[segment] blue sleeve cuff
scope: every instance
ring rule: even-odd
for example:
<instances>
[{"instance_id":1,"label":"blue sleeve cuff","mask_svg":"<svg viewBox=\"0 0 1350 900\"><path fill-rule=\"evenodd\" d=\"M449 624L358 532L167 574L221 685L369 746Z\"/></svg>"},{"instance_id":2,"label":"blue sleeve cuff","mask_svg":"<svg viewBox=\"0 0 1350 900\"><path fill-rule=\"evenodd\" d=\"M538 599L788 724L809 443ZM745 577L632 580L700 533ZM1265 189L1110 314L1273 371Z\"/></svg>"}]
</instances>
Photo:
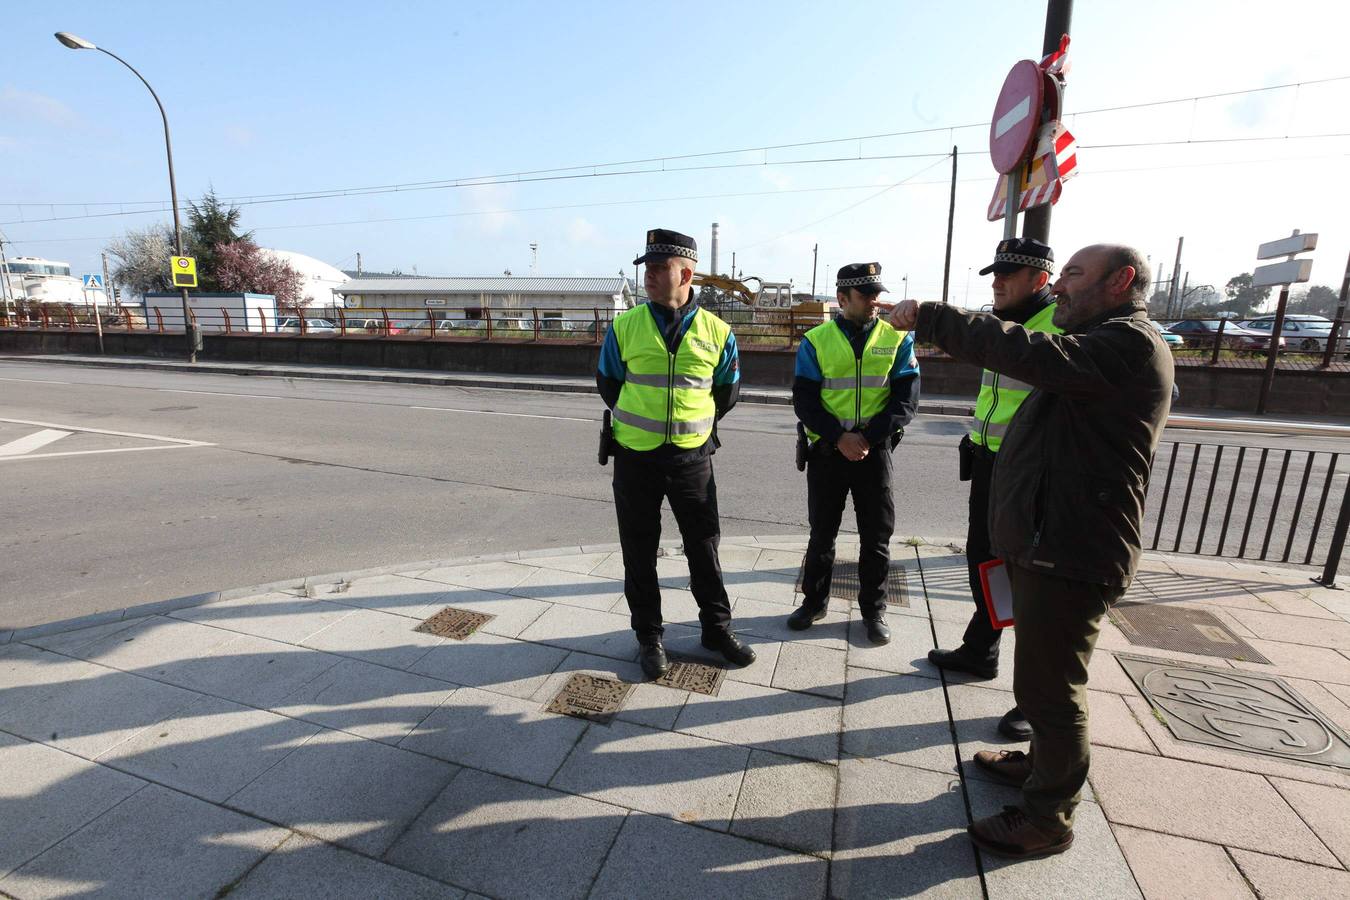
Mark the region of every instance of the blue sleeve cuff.
<instances>
[{"instance_id":1,"label":"blue sleeve cuff","mask_svg":"<svg viewBox=\"0 0 1350 900\"><path fill-rule=\"evenodd\" d=\"M734 333L729 333L718 364L715 370L713 380L715 385L724 385L733 384L740 381L738 349Z\"/></svg>"},{"instance_id":2,"label":"blue sleeve cuff","mask_svg":"<svg viewBox=\"0 0 1350 900\"><path fill-rule=\"evenodd\" d=\"M814 346L809 340L802 340L797 353L794 376L796 377L819 382L823 382L823 374L819 366Z\"/></svg>"},{"instance_id":3,"label":"blue sleeve cuff","mask_svg":"<svg viewBox=\"0 0 1350 900\"><path fill-rule=\"evenodd\" d=\"M907 333L904 338L898 351L889 377L891 381L919 374L919 366L915 349L915 341L912 333Z\"/></svg>"}]
</instances>

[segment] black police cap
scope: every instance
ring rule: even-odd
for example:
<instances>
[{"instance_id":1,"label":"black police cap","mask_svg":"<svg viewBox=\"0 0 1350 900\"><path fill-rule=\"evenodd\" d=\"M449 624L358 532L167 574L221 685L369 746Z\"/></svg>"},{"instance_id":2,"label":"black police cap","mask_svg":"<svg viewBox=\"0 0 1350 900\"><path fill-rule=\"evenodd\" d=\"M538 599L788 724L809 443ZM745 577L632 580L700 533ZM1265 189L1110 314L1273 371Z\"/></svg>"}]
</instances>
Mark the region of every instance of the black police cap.
<instances>
[{"instance_id":1,"label":"black police cap","mask_svg":"<svg viewBox=\"0 0 1350 900\"><path fill-rule=\"evenodd\" d=\"M1054 258L1052 249L1046 244L1035 239L1015 237L1003 240L997 246L994 262L979 271L982 276L992 273L1007 274L1024 267L1028 267L1052 273L1054 269Z\"/></svg>"},{"instance_id":2,"label":"black police cap","mask_svg":"<svg viewBox=\"0 0 1350 900\"><path fill-rule=\"evenodd\" d=\"M697 262L697 246L694 238L675 231L657 228L647 231L645 253L634 260L633 265L642 264L653 258L670 257L683 257Z\"/></svg>"},{"instance_id":3,"label":"black police cap","mask_svg":"<svg viewBox=\"0 0 1350 900\"><path fill-rule=\"evenodd\" d=\"M881 265L876 262L847 264L838 270L836 284L837 290L846 290L852 287L864 292L877 293L887 291L881 279Z\"/></svg>"}]
</instances>

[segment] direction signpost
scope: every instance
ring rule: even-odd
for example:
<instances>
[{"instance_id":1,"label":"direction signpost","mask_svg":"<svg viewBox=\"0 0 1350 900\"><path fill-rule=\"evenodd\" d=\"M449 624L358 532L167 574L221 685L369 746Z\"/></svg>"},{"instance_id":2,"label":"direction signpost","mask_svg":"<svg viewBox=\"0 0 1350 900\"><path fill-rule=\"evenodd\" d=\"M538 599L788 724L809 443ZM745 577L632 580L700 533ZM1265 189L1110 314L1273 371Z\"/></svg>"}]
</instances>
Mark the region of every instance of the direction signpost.
<instances>
[{"instance_id":1,"label":"direction signpost","mask_svg":"<svg viewBox=\"0 0 1350 900\"><path fill-rule=\"evenodd\" d=\"M1288 301L1290 284L1307 282L1310 278L1312 262L1311 258L1297 259L1297 254L1316 249L1318 237L1317 233L1303 234L1296 228L1290 237L1262 244L1258 248L1258 259L1271 259L1284 256L1286 261L1257 267L1253 273L1253 287L1281 286L1264 373L1256 410L1257 414L1264 414L1276 367L1277 353Z\"/></svg>"}]
</instances>

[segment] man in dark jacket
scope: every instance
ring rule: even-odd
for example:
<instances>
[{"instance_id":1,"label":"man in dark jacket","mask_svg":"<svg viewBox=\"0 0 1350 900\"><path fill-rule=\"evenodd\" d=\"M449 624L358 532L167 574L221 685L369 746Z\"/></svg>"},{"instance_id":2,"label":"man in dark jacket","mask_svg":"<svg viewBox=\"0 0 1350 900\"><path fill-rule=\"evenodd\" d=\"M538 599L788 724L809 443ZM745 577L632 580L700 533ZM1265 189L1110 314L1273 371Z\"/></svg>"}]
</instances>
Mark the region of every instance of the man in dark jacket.
<instances>
[{"instance_id":1,"label":"man in dark jacket","mask_svg":"<svg viewBox=\"0 0 1350 900\"><path fill-rule=\"evenodd\" d=\"M914 330L917 340L934 342L953 357L1028 383L1034 389L1009 425L995 465L990 512L991 546L1008 567L1016 626L1014 696L1032 728L1031 751L977 752L976 763L999 779L1022 787L1022 803L970 825L971 839L984 850L1018 859L1061 853L1071 845L1073 813L1088 771L1087 676L1102 616L1125 592L1139 564L1143 508L1152 459L1168 415L1173 379L1172 356L1146 316L1149 270L1142 254L1126 245L1093 245L1074 253L1053 288L1057 306L1053 321L1065 334L1032 333L1019 325L933 303L901 302L892 314L892 325Z\"/></svg>"}]
</instances>

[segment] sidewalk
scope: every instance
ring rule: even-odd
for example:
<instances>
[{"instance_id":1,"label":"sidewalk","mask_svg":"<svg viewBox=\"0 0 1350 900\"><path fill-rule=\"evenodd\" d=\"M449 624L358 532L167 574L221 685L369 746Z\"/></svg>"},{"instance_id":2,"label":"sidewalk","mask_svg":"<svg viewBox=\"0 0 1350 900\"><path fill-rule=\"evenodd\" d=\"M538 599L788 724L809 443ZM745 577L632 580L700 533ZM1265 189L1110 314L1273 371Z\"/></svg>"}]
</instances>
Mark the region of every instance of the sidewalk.
<instances>
[{"instance_id":1,"label":"sidewalk","mask_svg":"<svg viewBox=\"0 0 1350 900\"><path fill-rule=\"evenodd\" d=\"M971 817L994 813L1017 792L986 780L968 763L975 750L1001 745L994 723L1012 703L1010 649L999 677L987 683L941 673L925 660L929 648L955 646L971 609L963 557L945 546L893 547L905 589L891 608L892 644L866 644L856 609L841 601L809 632L787 631L802 538L727 538L721 551L738 630L760 657L745 670L690 670L682 688L642 683L625 607L617 547L583 547L306 579L256 592L234 592L0 636L0 894L20 898L71 896L708 898L1031 897L1350 897L1350 594L1313 586L1302 572L1215 560L1151 556L1121 608L1133 631L1159 610L1213 615L1170 632L1192 640L1186 652L1137 645L1116 624L1106 623L1091 670L1093 771L1067 855L1014 864L976 853L964 832ZM704 658L684 561L672 547L660 562L672 656ZM632 685L610 722L589 721L547 709L572 676L583 672ZM445 606L491 616L463 641L415 630ZM1155 696L1150 705L1129 671ZM842 561L857 551L841 539Z\"/></svg>"}]
</instances>

